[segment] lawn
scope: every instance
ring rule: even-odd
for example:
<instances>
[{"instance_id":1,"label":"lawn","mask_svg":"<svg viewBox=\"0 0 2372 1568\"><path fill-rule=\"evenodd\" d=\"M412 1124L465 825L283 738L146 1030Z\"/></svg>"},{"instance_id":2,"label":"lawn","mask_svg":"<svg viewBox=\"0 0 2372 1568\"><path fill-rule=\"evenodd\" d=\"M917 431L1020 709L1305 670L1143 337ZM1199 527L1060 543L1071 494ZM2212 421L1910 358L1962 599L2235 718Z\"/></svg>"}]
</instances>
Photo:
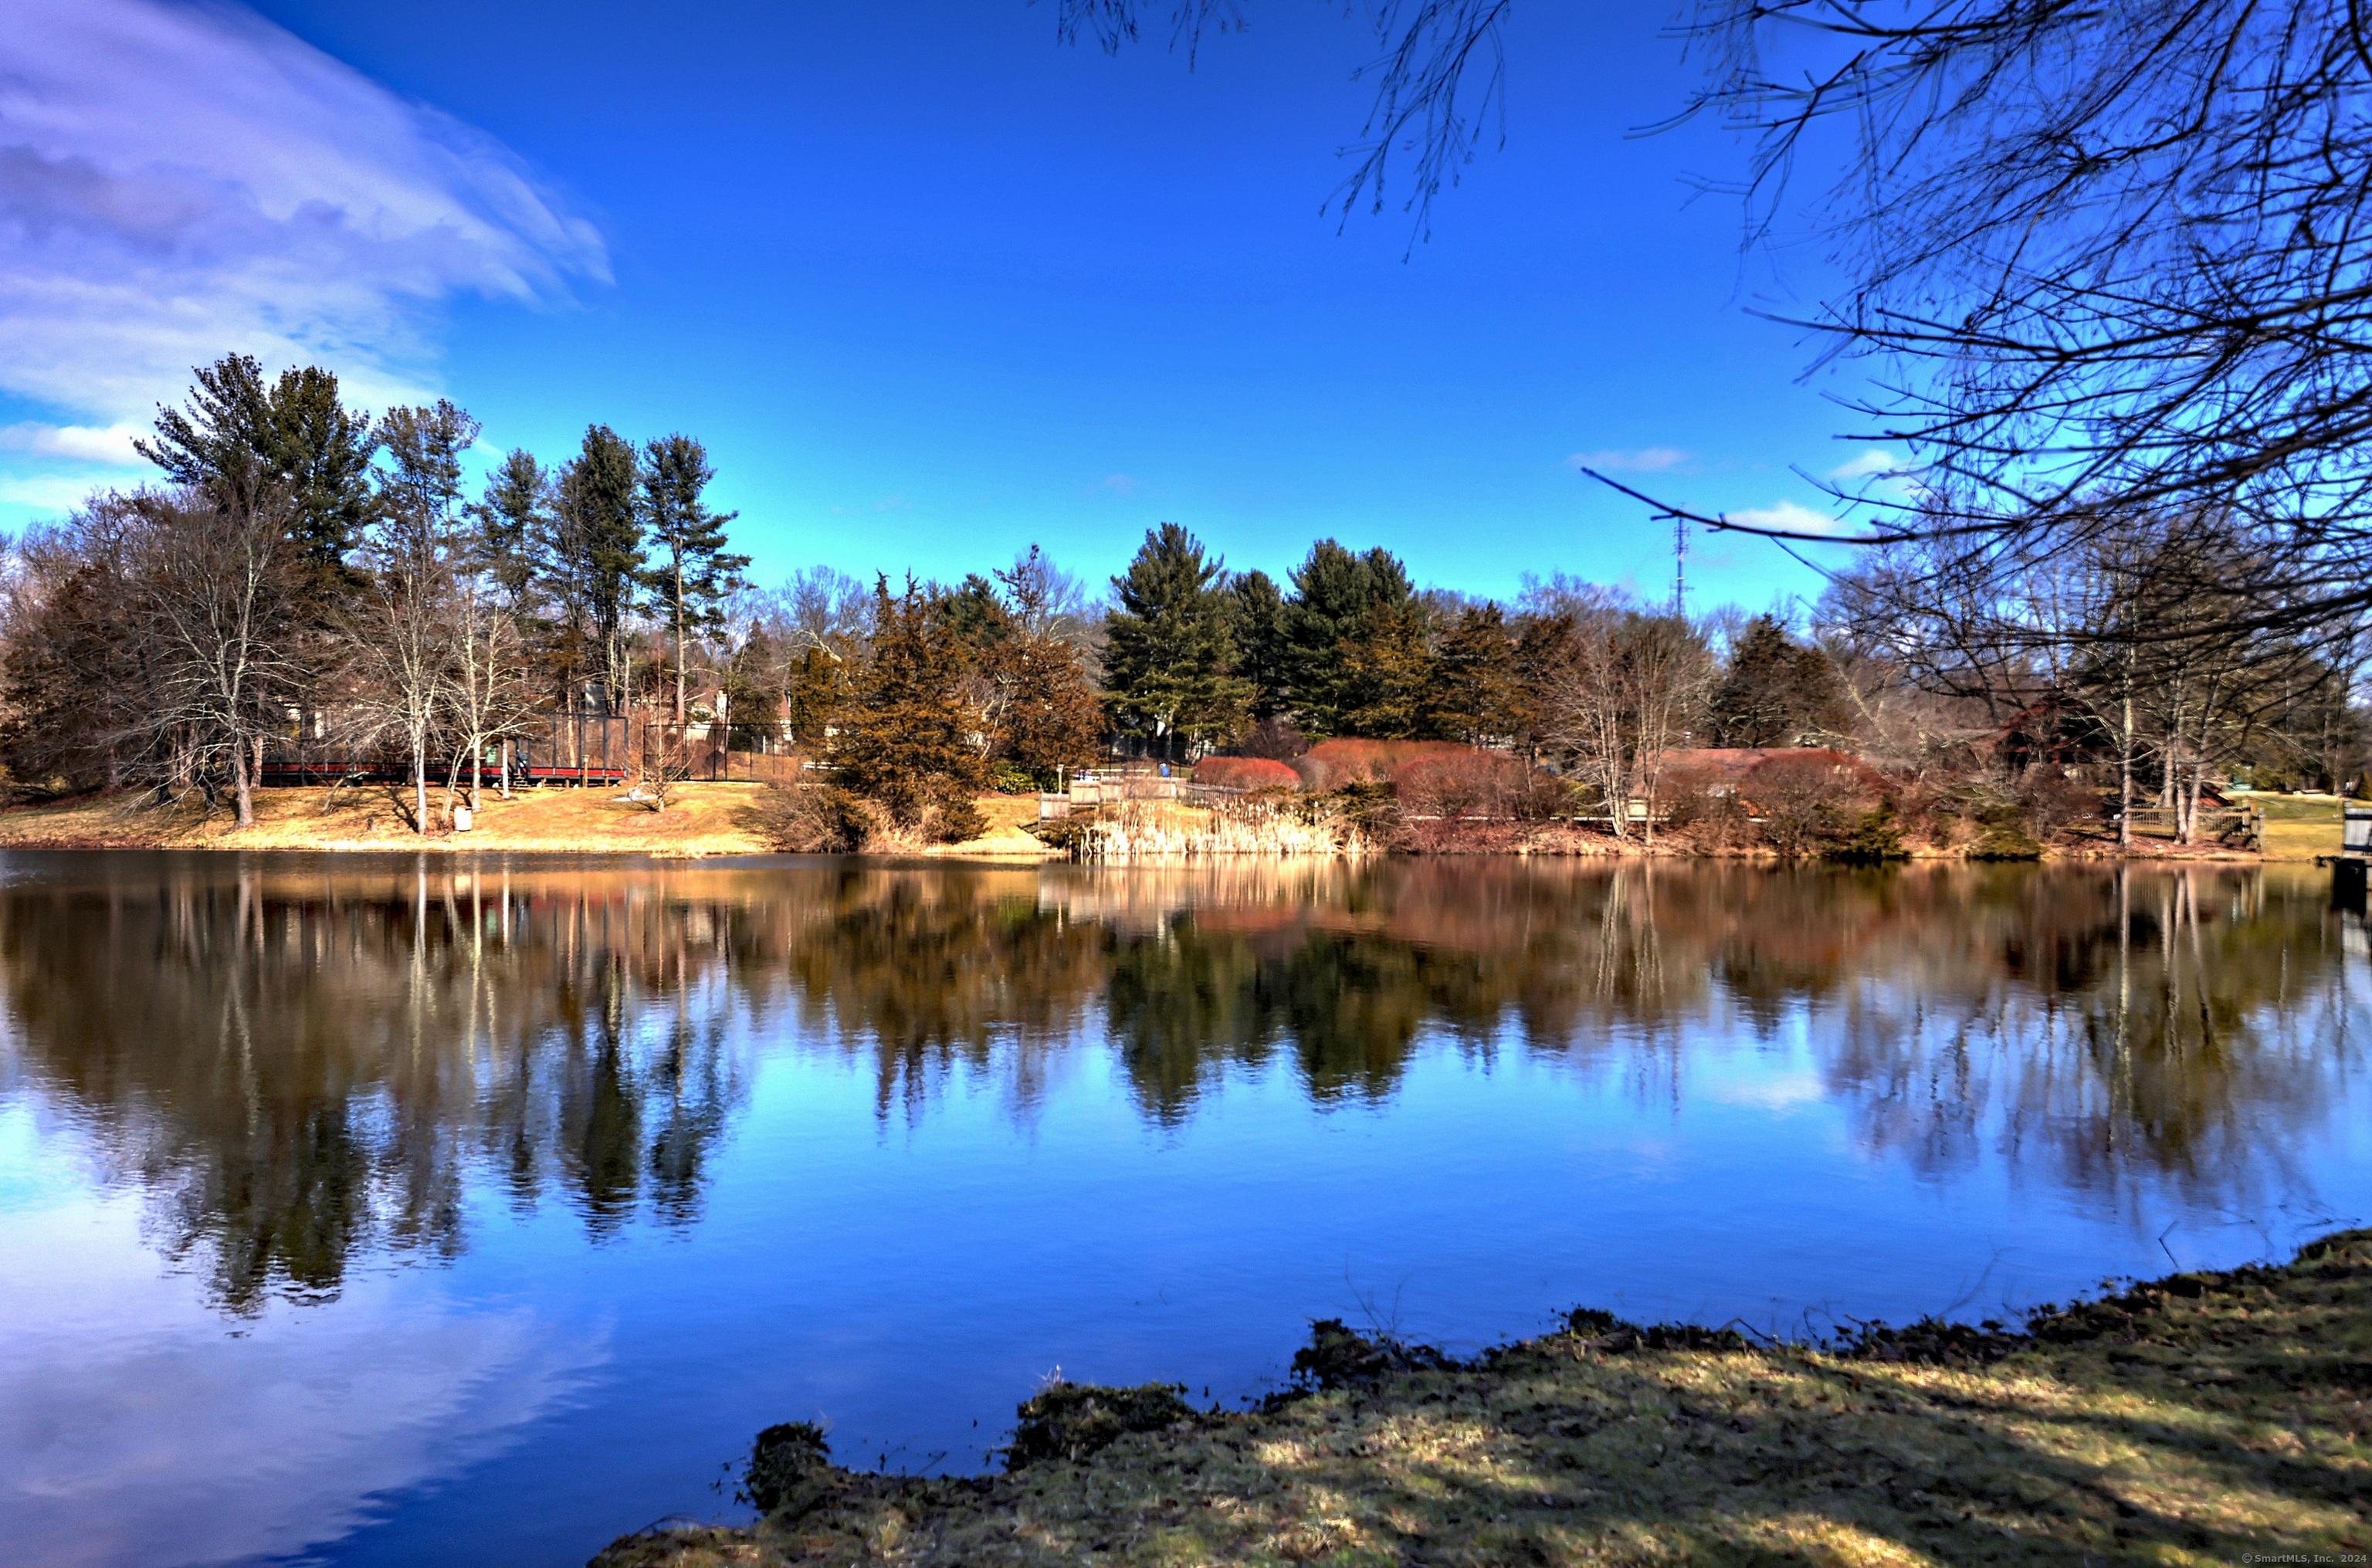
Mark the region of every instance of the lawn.
<instances>
[{"instance_id":1,"label":"lawn","mask_svg":"<svg viewBox=\"0 0 2372 1568\"><path fill-rule=\"evenodd\" d=\"M2262 807L2265 814L2264 851L2267 860L2310 861L2319 854L2337 854L2341 847L2340 797L2318 794L2285 795L2233 791L2234 804L2244 803Z\"/></svg>"}]
</instances>

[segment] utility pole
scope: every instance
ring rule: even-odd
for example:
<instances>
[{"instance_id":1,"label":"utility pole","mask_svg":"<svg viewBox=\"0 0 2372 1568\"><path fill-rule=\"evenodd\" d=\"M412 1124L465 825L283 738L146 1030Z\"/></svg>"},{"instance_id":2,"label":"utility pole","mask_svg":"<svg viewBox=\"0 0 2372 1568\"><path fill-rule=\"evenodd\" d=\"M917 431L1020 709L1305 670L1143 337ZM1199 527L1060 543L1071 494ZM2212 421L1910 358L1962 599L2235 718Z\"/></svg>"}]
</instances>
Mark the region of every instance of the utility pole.
<instances>
[{"instance_id":1,"label":"utility pole","mask_svg":"<svg viewBox=\"0 0 2372 1568\"><path fill-rule=\"evenodd\" d=\"M1673 612L1676 618L1685 621L1685 562L1687 552L1687 520L1676 517L1674 540L1675 554L1675 585L1673 598Z\"/></svg>"}]
</instances>

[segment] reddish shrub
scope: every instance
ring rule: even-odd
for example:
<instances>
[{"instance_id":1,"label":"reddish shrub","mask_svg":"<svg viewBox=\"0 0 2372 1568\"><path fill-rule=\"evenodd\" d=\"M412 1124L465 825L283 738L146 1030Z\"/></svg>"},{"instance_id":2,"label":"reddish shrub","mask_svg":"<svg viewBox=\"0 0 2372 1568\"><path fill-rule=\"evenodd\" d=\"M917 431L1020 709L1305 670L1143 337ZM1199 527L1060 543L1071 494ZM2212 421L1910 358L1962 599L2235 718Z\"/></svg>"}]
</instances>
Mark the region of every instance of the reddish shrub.
<instances>
[{"instance_id":1,"label":"reddish shrub","mask_svg":"<svg viewBox=\"0 0 2372 1568\"><path fill-rule=\"evenodd\" d=\"M1762 822L1765 836L1783 854L1799 854L1817 842L1840 837L1860 816L1890 793L1884 776L1852 756L1824 748L1777 751L1744 772L1738 790Z\"/></svg>"},{"instance_id":2,"label":"reddish shrub","mask_svg":"<svg viewBox=\"0 0 2372 1568\"><path fill-rule=\"evenodd\" d=\"M1207 757L1195 763L1191 776L1195 784L1227 788L1253 789L1280 786L1297 789L1301 781L1294 770L1282 761L1262 758L1230 757Z\"/></svg>"},{"instance_id":3,"label":"reddish shrub","mask_svg":"<svg viewBox=\"0 0 2372 1568\"><path fill-rule=\"evenodd\" d=\"M1404 816L1434 817L1446 820L1527 816L1532 793L1530 771L1517 759L1505 753L1470 749L1424 754L1399 763L1390 775Z\"/></svg>"},{"instance_id":4,"label":"reddish shrub","mask_svg":"<svg viewBox=\"0 0 2372 1568\"><path fill-rule=\"evenodd\" d=\"M1389 781L1396 766L1423 755L1470 751L1473 749L1448 741L1389 741L1346 738L1322 741L1291 763L1308 789L1319 792L1331 791L1352 783Z\"/></svg>"}]
</instances>

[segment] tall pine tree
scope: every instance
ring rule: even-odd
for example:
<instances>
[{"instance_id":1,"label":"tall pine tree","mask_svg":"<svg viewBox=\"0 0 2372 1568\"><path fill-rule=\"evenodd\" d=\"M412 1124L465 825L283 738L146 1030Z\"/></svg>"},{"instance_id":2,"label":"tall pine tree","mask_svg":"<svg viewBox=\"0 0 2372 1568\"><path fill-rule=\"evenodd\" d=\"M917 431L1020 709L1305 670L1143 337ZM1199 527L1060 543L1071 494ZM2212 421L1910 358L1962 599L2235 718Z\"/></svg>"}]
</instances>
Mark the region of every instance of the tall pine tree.
<instances>
[{"instance_id":1,"label":"tall pine tree","mask_svg":"<svg viewBox=\"0 0 2372 1568\"><path fill-rule=\"evenodd\" d=\"M703 497L715 474L701 443L680 433L645 443L641 476L640 517L647 542L658 559L640 575L653 608L668 623L674 645L676 724L684 725L687 706L687 657L690 636L723 626L722 599L744 583L740 574L750 558L727 552L725 528L738 514L714 512Z\"/></svg>"},{"instance_id":2,"label":"tall pine tree","mask_svg":"<svg viewBox=\"0 0 2372 1568\"><path fill-rule=\"evenodd\" d=\"M536 552L549 537L552 483L551 473L527 449L515 448L489 477L480 501L469 509L480 526L478 562L498 587L513 616L524 619L529 592L536 574Z\"/></svg>"},{"instance_id":3,"label":"tall pine tree","mask_svg":"<svg viewBox=\"0 0 2372 1568\"><path fill-rule=\"evenodd\" d=\"M1765 614L1750 622L1735 644L1723 679L1711 702L1711 722L1719 745L1735 748L1793 747L1841 733L1849 727L1843 688L1827 656L1819 647L1796 644L1774 617Z\"/></svg>"},{"instance_id":4,"label":"tall pine tree","mask_svg":"<svg viewBox=\"0 0 2372 1568\"><path fill-rule=\"evenodd\" d=\"M1256 570L1236 575L1230 587L1234 617L1233 633L1238 652L1236 671L1253 687L1250 706L1254 718L1265 721L1277 715L1288 703L1287 645L1284 637L1285 600L1277 584L1263 572Z\"/></svg>"},{"instance_id":5,"label":"tall pine tree","mask_svg":"<svg viewBox=\"0 0 2372 1568\"><path fill-rule=\"evenodd\" d=\"M1301 728L1314 737L1355 733L1354 714L1364 709L1372 716L1378 711L1371 695L1350 685L1357 665L1405 654L1405 629L1401 623L1414 592L1401 562L1379 547L1356 555L1330 538L1315 543L1304 563L1290 575L1296 593L1284 608L1284 664L1292 705ZM1379 638L1395 647L1355 651Z\"/></svg>"},{"instance_id":6,"label":"tall pine tree","mask_svg":"<svg viewBox=\"0 0 2372 1568\"><path fill-rule=\"evenodd\" d=\"M341 403L336 376L318 367L290 368L267 387L259 363L249 355L232 354L192 371L196 382L183 410L160 407L154 437L134 440L135 448L180 485L201 486L219 479L242 485L260 482L284 489L291 504L289 528L305 565L319 585L344 590L360 585L347 560L372 512L371 462L378 438L367 415Z\"/></svg>"},{"instance_id":7,"label":"tall pine tree","mask_svg":"<svg viewBox=\"0 0 2372 1568\"><path fill-rule=\"evenodd\" d=\"M545 566L555 591L580 622L570 630L579 645L570 662L574 674L597 673L603 683L605 708L613 713L624 698L627 684L625 623L645 563L636 504L640 470L634 448L606 424L588 425L579 455L565 466L556 489L553 546Z\"/></svg>"},{"instance_id":8,"label":"tall pine tree","mask_svg":"<svg viewBox=\"0 0 2372 1568\"><path fill-rule=\"evenodd\" d=\"M1185 761L1183 751L1231 737L1246 725L1254 687L1234 674L1233 605L1225 588L1225 565L1178 523L1164 523L1149 532L1125 575L1111 579L1120 605L1108 615L1105 674L1113 712L1122 732L1138 736L1170 761Z\"/></svg>"}]
</instances>

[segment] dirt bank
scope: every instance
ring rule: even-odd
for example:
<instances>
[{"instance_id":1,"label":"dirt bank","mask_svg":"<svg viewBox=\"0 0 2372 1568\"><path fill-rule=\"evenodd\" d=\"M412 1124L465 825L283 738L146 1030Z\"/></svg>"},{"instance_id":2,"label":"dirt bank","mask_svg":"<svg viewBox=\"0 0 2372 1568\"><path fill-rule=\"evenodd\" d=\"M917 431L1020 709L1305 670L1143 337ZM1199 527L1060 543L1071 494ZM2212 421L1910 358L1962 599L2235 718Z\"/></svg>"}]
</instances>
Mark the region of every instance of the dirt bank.
<instances>
[{"instance_id":1,"label":"dirt bank","mask_svg":"<svg viewBox=\"0 0 2372 1568\"><path fill-rule=\"evenodd\" d=\"M351 789L275 788L257 792L255 826L238 830L227 808L142 806L127 792L0 809L0 848L160 848L622 853L687 857L766 854L773 847L752 808L757 787L743 783L677 784L664 812L620 797L620 788L524 790L508 802L487 791L472 832L457 834L444 828L441 788L431 793L437 828L425 836L413 832L408 791L383 784ZM1418 854L1773 859L1769 851L1680 832L1652 844L1563 823L1471 823L1431 833ZM1023 830L1037 817L1035 796L988 796L976 802L990 826L980 838L922 852L960 858L1042 861L1064 854ZM2335 799L2296 797L2269 807L2265 860L2306 860L2338 850L2340 833ZM2048 858L2256 862L2254 854L2147 838L2124 856L2106 834L2094 834L2052 848ZM1201 837L1212 814L1192 807L1156 801L1138 807L1180 841ZM1268 855L1311 852L1307 830L1298 837L1219 846ZM1180 842L1121 860L1195 858ZM1957 852L1913 851L1916 859L1959 859Z\"/></svg>"},{"instance_id":2,"label":"dirt bank","mask_svg":"<svg viewBox=\"0 0 2372 1568\"><path fill-rule=\"evenodd\" d=\"M1042 1455L997 1478L909 1481L831 1468L806 1444L812 1429L778 1428L757 1481L774 1511L750 1529L689 1528L622 1539L594 1558L594 1568L763 1568L829 1564L1353 1564L1788 1563L1870 1564L2366 1562L2372 1527L2372 1230L2317 1242L2286 1266L2169 1277L2005 1331L1929 1325L1827 1351L1749 1345L1733 1333L1632 1328L1581 1312L1569 1330L1455 1365L1392 1352L1325 1325L1299 1363L1321 1387L1254 1413L1191 1412L1162 1390L1056 1389L1026 1404L1016 1453Z\"/></svg>"},{"instance_id":3,"label":"dirt bank","mask_svg":"<svg viewBox=\"0 0 2372 1568\"><path fill-rule=\"evenodd\" d=\"M687 857L772 854L772 845L752 818L755 786L743 784L676 784L663 811L621 797L620 787L524 789L507 802L487 790L471 832L455 833L444 827L441 788L431 793L436 826L426 836L413 832L407 791L381 784L332 792L319 788L274 788L256 792L254 826L239 830L227 808L143 806L130 794L87 796L0 810L0 849L103 848L254 850L616 853ZM983 838L927 852L966 857L1045 859L1054 853L1016 826L1035 817L1035 797L994 796L981 802L991 826Z\"/></svg>"}]
</instances>

